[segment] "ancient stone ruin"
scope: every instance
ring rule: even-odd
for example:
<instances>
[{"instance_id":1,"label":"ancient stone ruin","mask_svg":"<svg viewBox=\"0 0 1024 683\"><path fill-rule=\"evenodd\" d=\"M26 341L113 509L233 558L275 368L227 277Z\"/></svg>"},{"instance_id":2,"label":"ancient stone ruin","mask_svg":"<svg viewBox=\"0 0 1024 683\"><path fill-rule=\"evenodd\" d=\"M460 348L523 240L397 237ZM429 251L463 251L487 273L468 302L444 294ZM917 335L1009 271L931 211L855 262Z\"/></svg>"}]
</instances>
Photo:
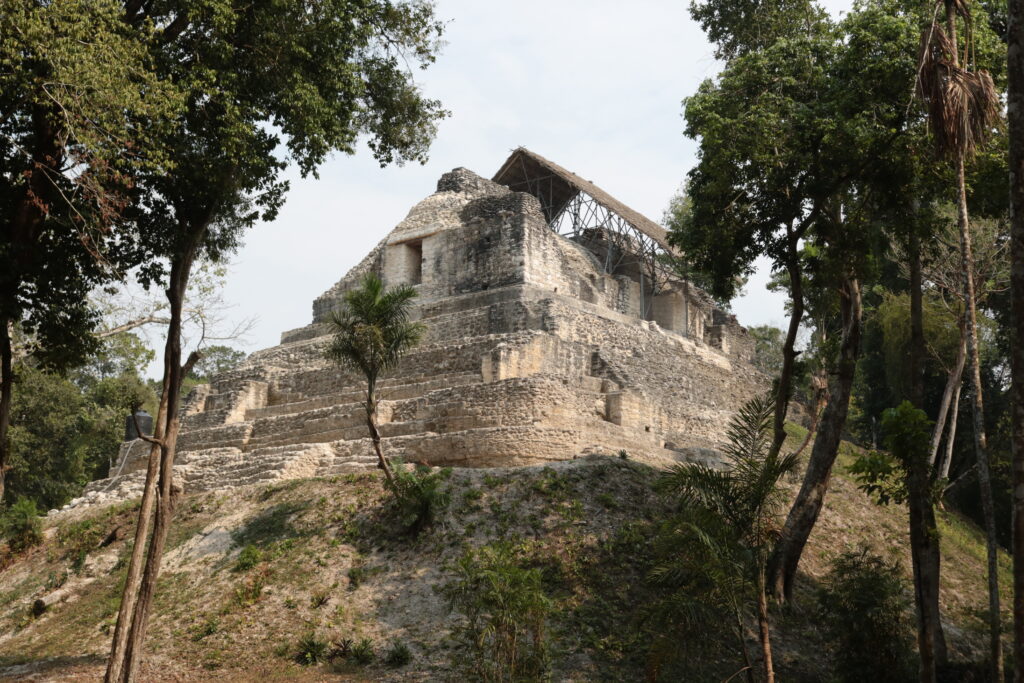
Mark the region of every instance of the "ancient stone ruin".
<instances>
[{"instance_id":1,"label":"ancient stone ruin","mask_svg":"<svg viewBox=\"0 0 1024 683\"><path fill-rule=\"evenodd\" d=\"M313 303L313 323L282 334L281 345L252 354L240 367L196 388L187 399L175 468L188 492L276 479L326 475L376 466L365 423L362 377L338 368L323 357L330 338L325 320L368 270L380 274L386 285L409 284L418 289L417 315L429 327L425 340L382 385L380 412L385 453L405 461L458 466L511 466L569 459L586 454L627 452L630 458L659 463L714 457L728 420L741 403L766 385L766 379L750 365L753 343L731 315L717 308L701 290L678 279L668 265L672 252L663 229L576 175L523 148L515 150L491 181L460 167L440 177L436 192L425 199L361 262ZM123 445L111 479L94 482L74 505L139 493L148 445L136 440Z\"/></svg>"}]
</instances>

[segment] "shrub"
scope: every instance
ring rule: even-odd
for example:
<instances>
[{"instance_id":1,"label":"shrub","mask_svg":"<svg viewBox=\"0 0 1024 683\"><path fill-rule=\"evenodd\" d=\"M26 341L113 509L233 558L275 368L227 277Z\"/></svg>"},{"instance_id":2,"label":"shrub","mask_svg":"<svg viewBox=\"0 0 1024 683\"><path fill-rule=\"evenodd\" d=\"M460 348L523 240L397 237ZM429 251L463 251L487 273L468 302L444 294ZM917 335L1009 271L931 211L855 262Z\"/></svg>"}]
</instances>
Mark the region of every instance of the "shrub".
<instances>
[{"instance_id":1,"label":"shrub","mask_svg":"<svg viewBox=\"0 0 1024 683\"><path fill-rule=\"evenodd\" d=\"M219 630L220 626L219 619L214 616L209 616L201 622L193 627L192 640L198 642L209 636L214 634Z\"/></svg>"},{"instance_id":2,"label":"shrub","mask_svg":"<svg viewBox=\"0 0 1024 683\"><path fill-rule=\"evenodd\" d=\"M368 638L364 638L351 647L350 656L352 660L361 665L367 665L373 662L376 658L376 654L374 650L372 641Z\"/></svg>"},{"instance_id":3,"label":"shrub","mask_svg":"<svg viewBox=\"0 0 1024 683\"><path fill-rule=\"evenodd\" d=\"M239 555L233 568L233 571L238 572L246 571L255 567L258 563L262 561L262 551L254 545L250 544L245 546Z\"/></svg>"},{"instance_id":4,"label":"shrub","mask_svg":"<svg viewBox=\"0 0 1024 683\"><path fill-rule=\"evenodd\" d=\"M330 599L330 594L326 591L318 591L311 596L310 603L311 608L318 609L328 603Z\"/></svg>"},{"instance_id":5,"label":"shrub","mask_svg":"<svg viewBox=\"0 0 1024 683\"><path fill-rule=\"evenodd\" d=\"M390 486L394 497L392 503L399 524L403 531L415 536L433 523L438 515L450 503L450 494L441 487L452 471L448 468L434 472L427 466L417 466L414 470L409 470L399 464L394 473L394 483Z\"/></svg>"},{"instance_id":6,"label":"shrub","mask_svg":"<svg viewBox=\"0 0 1024 683\"><path fill-rule=\"evenodd\" d=\"M256 572L235 589L235 601L238 606L243 607L247 607L253 605L261 599L266 582L270 575L269 571L265 570Z\"/></svg>"},{"instance_id":7,"label":"shrub","mask_svg":"<svg viewBox=\"0 0 1024 683\"><path fill-rule=\"evenodd\" d=\"M844 553L834 560L817 596L818 606L827 637L835 646L836 675L840 681L858 681L871 680L880 683L910 680L914 677L912 644L908 635L914 629L909 616L911 603L901 570L896 562L888 562L863 550Z\"/></svg>"},{"instance_id":8,"label":"shrub","mask_svg":"<svg viewBox=\"0 0 1024 683\"><path fill-rule=\"evenodd\" d=\"M23 551L42 542L42 523L35 502L29 499L21 498L0 515L0 537L7 540L11 552L16 553Z\"/></svg>"},{"instance_id":9,"label":"shrub","mask_svg":"<svg viewBox=\"0 0 1024 683\"><path fill-rule=\"evenodd\" d=\"M441 589L451 607L465 615L466 624L457 631L473 650L476 673L483 681L500 681L539 678L547 668L546 620L552 606L541 586L541 570L524 568L517 561L518 547L509 542L498 542L476 550L470 549L453 566L454 578Z\"/></svg>"},{"instance_id":10,"label":"shrub","mask_svg":"<svg viewBox=\"0 0 1024 683\"><path fill-rule=\"evenodd\" d=\"M403 667L410 663L412 656L411 652L406 644L395 639L384 655L383 660L386 665L390 667L397 668Z\"/></svg>"},{"instance_id":11,"label":"shrub","mask_svg":"<svg viewBox=\"0 0 1024 683\"><path fill-rule=\"evenodd\" d=\"M305 635L299 640L294 657L295 661L304 666L314 665L323 662L327 660L330 647L329 643L325 640L317 636L317 633L311 631Z\"/></svg>"}]
</instances>

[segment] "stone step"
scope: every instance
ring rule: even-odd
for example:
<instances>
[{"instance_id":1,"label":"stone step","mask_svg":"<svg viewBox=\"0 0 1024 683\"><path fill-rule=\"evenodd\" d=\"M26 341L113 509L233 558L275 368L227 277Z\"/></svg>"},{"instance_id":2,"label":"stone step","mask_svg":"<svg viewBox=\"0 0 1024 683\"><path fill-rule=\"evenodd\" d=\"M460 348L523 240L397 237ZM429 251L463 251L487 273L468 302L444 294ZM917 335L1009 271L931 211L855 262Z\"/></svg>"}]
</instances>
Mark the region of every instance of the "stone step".
<instances>
[{"instance_id":1,"label":"stone step","mask_svg":"<svg viewBox=\"0 0 1024 683\"><path fill-rule=\"evenodd\" d=\"M432 390L481 382L480 372L461 372L430 376L422 375L417 377L385 380L380 384L379 395L380 400L399 400L419 397ZM246 413L246 420L293 414L324 407L334 406L364 401L365 389L353 386L342 391L323 395L309 397L298 394L287 394L289 402L278 402L262 408L249 409Z\"/></svg>"}]
</instances>

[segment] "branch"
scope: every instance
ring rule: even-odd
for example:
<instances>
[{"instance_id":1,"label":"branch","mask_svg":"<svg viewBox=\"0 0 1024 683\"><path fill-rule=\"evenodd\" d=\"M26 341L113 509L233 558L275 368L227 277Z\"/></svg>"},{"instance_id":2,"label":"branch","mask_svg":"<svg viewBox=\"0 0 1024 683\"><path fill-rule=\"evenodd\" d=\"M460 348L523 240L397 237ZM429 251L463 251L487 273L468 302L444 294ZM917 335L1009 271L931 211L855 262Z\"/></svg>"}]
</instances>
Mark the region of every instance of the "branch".
<instances>
[{"instance_id":1,"label":"branch","mask_svg":"<svg viewBox=\"0 0 1024 683\"><path fill-rule=\"evenodd\" d=\"M94 335L99 339L104 339L129 330L148 324L159 324L166 325L170 323L170 319L154 315L150 315L132 320L110 329L99 332Z\"/></svg>"},{"instance_id":2,"label":"branch","mask_svg":"<svg viewBox=\"0 0 1024 683\"><path fill-rule=\"evenodd\" d=\"M146 442L163 447L163 441L149 436L145 435L138 421L137 412L139 406L136 406L131 409L131 414L136 433L137 433L137 438L141 439Z\"/></svg>"},{"instance_id":3,"label":"branch","mask_svg":"<svg viewBox=\"0 0 1024 683\"><path fill-rule=\"evenodd\" d=\"M202 358L202 354L198 351L192 351L186 361L181 368L181 372L183 377L188 375L192 370L196 363Z\"/></svg>"}]
</instances>

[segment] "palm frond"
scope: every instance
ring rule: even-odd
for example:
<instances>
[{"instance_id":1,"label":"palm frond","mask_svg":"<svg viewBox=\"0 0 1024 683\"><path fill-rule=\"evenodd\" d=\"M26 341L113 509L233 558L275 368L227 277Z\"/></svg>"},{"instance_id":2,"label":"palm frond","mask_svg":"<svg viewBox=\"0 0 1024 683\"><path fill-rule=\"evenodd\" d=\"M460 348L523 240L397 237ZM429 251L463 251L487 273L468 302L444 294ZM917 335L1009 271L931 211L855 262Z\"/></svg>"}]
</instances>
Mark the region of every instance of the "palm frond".
<instances>
[{"instance_id":1,"label":"palm frond","mask_svg":"<svg viewBox=\"0 0 1024 683\"><path fill-rule=\"evenodd\" d=\"M945 155L963 154L970 157L985 140L1000 120L999 96L991 76L986 70L971 71L958 65L956 58L957 47L951 38L936 22L923 32L918 83L918 94L925 103L931 129L938 151Z\"/></svg>"}]
</instances>

